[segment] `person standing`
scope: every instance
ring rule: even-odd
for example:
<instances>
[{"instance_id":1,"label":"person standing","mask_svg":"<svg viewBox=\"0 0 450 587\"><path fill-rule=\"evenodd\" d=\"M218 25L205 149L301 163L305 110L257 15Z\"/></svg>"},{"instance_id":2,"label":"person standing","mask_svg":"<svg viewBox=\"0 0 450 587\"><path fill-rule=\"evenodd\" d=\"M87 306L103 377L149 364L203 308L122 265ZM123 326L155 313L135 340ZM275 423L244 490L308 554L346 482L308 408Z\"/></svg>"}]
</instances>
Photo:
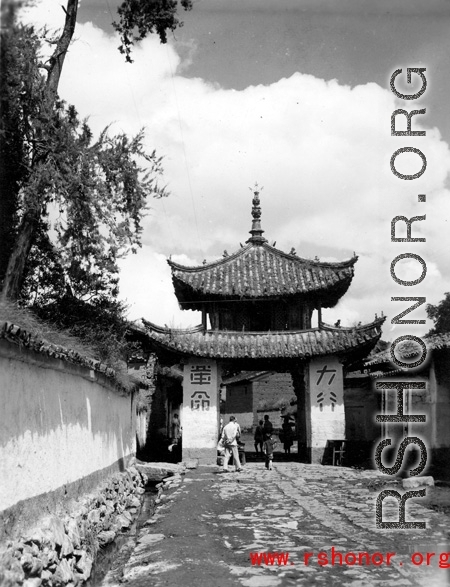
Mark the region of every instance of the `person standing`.
<instances>
[{"instance_id":1,"label":"person standing","mask_svg":"<svg viewBox=\"0 0 450 587\"><path fill-rule=\"evenodd\" d=\"M234 464L238 473L242 470L239 458L237 441L241 434L240 427L234 416L230 416L230 421L223 429L221 440L225 449L225 453L223 467L223 472L229 472L228 463L231 456L233 456Z\"/></svg>"},{"instance_id":2,"label":"person standing","mask_svg":"<svg viewBox=\"0 0 450 587\"><path fill-rule=\"evenodd\" d=\"M276 445L276 441L272 437L272 433L268 433L268 435L265 440L263 445L263 449L265 456L265 465L267 470L272 470L273 457L274 449Z\"/></svg>"},{"instance_id":3,"label":"person standing","mask_svg":"<svg viewBox=\"0 0 450 587\"><path fill-rule=\"evenodd\" d=\"M178 441L181 436L181 426L178 414L174 412L172 420L172 440L174 441Z\"/></svg>"},{"instance_id":4,"label":"person standing","mask_svg":"<svg viewBox=\"0 0 450 587\"><path fill-rule=\"evenodd\" d=\"M273 433L273 425L271 421L270 420L268 415L265 415L264 418L263 430L264 440Z\"/></svg>"},{"instance_id":5,"label":"person standing","mask_svg":"<svg viewBox=\"0 0 450 587\"><path fill-rule=\"evenodd\" d=\"M178 414L176 412L173 416L171 426L171 443L168 449L172 453L173 448L179 444L181 439L181 425Z\"/></svg>"},{"instance_id":6,"label":"person standing","mask_svg":"<svg viewBox=\"0 0 450 587\"><path fill-rule=\"evenodd\" d=\"M291 425L289 421L289 417L285 417L283 423L282 428L283 442L283 446L285 454L290 454L290 450L293 444L293 435Z\"/></svg>"},{"instance_id":7,"label":"person standing","mask_svg":"<svg viewBox=\"0 0 450 587\"><path fill-rule=\"evenodd\" d=\"M258 425L255 430L254 437L254 444L256 453L258 456L258 446L261 456L263 453L263 444L264 440L263 425L263 420L260 420Z\"/></svg>"}]
</instances>

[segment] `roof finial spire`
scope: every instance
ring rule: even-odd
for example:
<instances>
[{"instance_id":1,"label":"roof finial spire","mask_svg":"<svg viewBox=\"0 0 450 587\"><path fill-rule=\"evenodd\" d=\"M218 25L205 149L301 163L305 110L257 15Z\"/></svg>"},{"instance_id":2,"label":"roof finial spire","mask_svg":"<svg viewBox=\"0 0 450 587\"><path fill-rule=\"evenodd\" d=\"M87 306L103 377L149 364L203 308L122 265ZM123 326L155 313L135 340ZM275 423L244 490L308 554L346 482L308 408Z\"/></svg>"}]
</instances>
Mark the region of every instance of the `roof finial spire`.
<instances>
[{"instance_id":1,"label":"roof finial spire","mask_svg":"<svg viewBox=\"0 0 450 587\"><path fill-rule=\"evenodd\" d=\"M253 192L252 209L252 229L249 231L252 236L245 242L249 243L253 243L260 244L268 241L262 235L264 231L261 227L260 216L261 218L261 211L259 195L263 188L263 186L259 187L256 182L254 188L248 188Z\"/></svg>"}]
</instances>

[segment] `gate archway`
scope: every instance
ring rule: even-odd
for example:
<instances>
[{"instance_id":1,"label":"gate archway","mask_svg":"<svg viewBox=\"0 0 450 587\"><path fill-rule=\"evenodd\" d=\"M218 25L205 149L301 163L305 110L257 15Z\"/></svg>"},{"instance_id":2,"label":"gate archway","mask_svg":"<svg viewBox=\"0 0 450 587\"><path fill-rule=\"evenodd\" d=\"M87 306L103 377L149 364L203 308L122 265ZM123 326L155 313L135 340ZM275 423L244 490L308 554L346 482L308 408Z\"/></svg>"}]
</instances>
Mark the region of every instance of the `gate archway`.
<instances>
[{"instance_id":1,"label":"gate archway","mask_svg":"<svg viewBox=\"0 0 450 587\"><path fill-rule=\"evenodd\" d=\"M219 388L223 369L287 371L291 373L297 401L297 422L299 449L305 462L321 462L329 438L345 438L345 418L343 392L343 369L362 361L374 347L381 335L381 326L385 318L377 318L371 323L350 328L328 325L322 321L322 308L334 307L351 284L357 257L341 262L325 262L298 257L294 250L287 254L269 244L263 236L259 192L255 191L253 196L251 236L239 250L214 262L194 267L182 266L169 260L176 295L182 309L200 310L202 314L202 324L191 329L169 329L144 320L142 327L136 327L150 349L157 354L163 364L183 363L183 458L198 458L201 462L210 463L215 461L219 418ZM317 312L317 326L312 327L312 315Z\"/></svg>"}]
</instances>

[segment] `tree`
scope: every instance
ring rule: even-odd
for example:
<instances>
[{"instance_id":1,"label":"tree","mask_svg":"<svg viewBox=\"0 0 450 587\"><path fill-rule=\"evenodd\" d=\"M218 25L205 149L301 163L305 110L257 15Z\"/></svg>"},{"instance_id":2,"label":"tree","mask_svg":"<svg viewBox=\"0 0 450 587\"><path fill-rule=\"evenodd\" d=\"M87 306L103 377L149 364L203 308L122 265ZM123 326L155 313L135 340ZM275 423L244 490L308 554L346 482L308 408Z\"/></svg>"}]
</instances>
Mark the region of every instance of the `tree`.
<instances>
[{"instance_id":1,"label":"tree","mask_svg":"<svg viewBox=\"0 0 450 587\"><path fill-rule=\"evenodd\" d=\"M443 300L436 305L428 304L426 307L427 317L434 322L434 327L430 330L429 334L442 334L450 332L450 292L446 292Z\"/></svg>"},{"instance_id":2,"label":"tree","mask_svg":"<svg viewBox=\"0 0 450 587\"><path fill-rule=\"evenodd\" d=\"M55 265L63 275L64 287L69 287L73 294L82 299L92 297L108 290L112 293L118 271L117 260L140 244L141 222L148 196L161 197L167 193L159 186L157 180L162 171L161 160L154 152L147 156L143 148L143 132L131 139L122 134L110 137L106 129L95 142L87 123L80 121L74 108L66 105L58 100L50 117L39 130L39 150L46 152L39 164L35 165L20 193L25 210L18 232L21 240L11 256L5 281L6 294L8 282L16 298L19 294L33 265L31 257L37 257L36 247L40 245L41 265L45 262L45 254L50 254L51 246L47 233L49 227L46 218L48 206L56 206L59 216L53 226L57 250L53 254ZM139 161L147 163L145 169ZM40 289L45 291L41 282Z\"/></svg>"},{"instance_id":3,"label":"tree","mask_svg":"<svg viewBox=\"0 0 450 587\"><path fill-rule=\"evenodd\" d=\"M181 27L183 24L177 17L178 4L176 0L154 0L150 1L134 0L124 0L118 8L119 22L114 22L113 25L120 35L121 41L120 52L124 54L128 62L132 62L131 55L131 49L135 42L139 42L145 38L149 33L157 33L162 43L167 43L167 31L175 31L177 27ZM180 4L186 10L191 10L192 6L192 0L181 0Z\"/></svg>"},{"instance_id":4,"label":"tree","mask_svg":"<svg viewBox=\"0 0 450 587\"><path fill-rule=\"evenodd\" d=\"M23 27L14 26L15 9L17 5L9 4L5 9L3 5L2 14L3 25L1 37L0 56L1 60L0 75L0 137L0 183L2 191L0 202L0 283L5 273L8 262L17 234L19 207L19 190L27 175L27 169L25 165L25 138L28 133L26 114L33 108L29 101L35 93L29 86L34 85L36 72L34 66L37 49L35 37L29 36L27 30Z\"/></svg>"},{"instance_id":5,"label":"tree","mask_svg":"<svg viewBox=\"0 0 450 587\"><path fill-rule=\"evenodd\" d=\"M35 314L41 319L67 332L81 340L89 348L95 350L96 358L118 371L121 364L127 356L140 347L136 343L128 341L126 336L129 324L125 317L127 308L124 303L109 296L99 296L88 303L73 296L68 292L60 298L41 307L33 307Z\"/></svg>"},{"instance_id":6,"label":"tree","mask_svg":"<svg viewBox=\"0 0 450 587\"><path fill-rule=\"evenodd\" d=\"M56 228L59 247L59 265L70 288L77 282L83 291L88 280L91 293L104 288L103 274L117 275L117 259L129 249L140 245L141 219L148 196L161 197L166 194L156 181L162 170L161 161L154 152L149 155L143 150L143 132L131 139L122 134L111 138L106 129L95 142L86 121L80 121L74 107L64 104L58 97L58 86L67 52L75 31L78 0L67 0L64 25L61 35L54 42L55 48L48 62L41 63L38 56L39 41L32 27L19 26L15 21L13 3L9 5L9 25L2 34L2 60L9 67L2 67L2 85L0 147L6 179L3 209L5 213L10 238L0 267L3 282L2 299L17 300L25 280L27 265L33 247L48 229L46 220L50 205L58 205L61 217ZM159 0L155 2L141 2L126 0L119 6L120 21L118 27L128 61L132 43L153 32L159 35L162 42L166 42L166 30L173 30L181 24L176 17L177 5L176 0ZM188 10L191 3L183 0L183 7Z\"/></svg>"}]
</instances>

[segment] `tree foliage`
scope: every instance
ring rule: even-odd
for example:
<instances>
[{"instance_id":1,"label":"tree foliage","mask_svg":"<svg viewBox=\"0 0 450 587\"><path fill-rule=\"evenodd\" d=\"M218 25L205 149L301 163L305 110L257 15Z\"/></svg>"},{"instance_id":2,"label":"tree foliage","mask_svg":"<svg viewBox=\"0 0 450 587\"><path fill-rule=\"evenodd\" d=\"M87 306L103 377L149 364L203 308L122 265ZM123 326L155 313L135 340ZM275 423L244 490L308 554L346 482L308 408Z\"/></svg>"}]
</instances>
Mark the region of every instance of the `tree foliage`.
<instances>
[{"instance_id":1,"label":"tree foliage","mask_svg":"<svg viewBox=\"0 0 450 587\"><path fill-rule=\"evenodd\" d=\"M49 229L48 214L57 215L52 224L53 242L58 251L59 264L65 275L66 283L78 297L92 296L107 289L107 282L118 273L117 260L130 250L135 251L140 244L142 218L149 197L164 197L167 191L157 183L162 171L161 158L154 152L147 154L143 146L144 136L142 131L132 139L123 134L111 136L106 128L95 141L87 121L80 121L75 108L58 99L49 113L43 110L45 87L38 69L37 56L31 59L36 43L32 29L23 28L19 34L30 40L28 61L22 63L23 69L14 81L20 80L21 95L17 106L20 135L22 139L19 150L20 161L14 161L6 154L5 158L23 170L17 183L19 190L14 192L16 218L20 220L14 231L19 234L31 224L31 234L26 247L19 252L28 259L32 249L47 242L41 253L48 251L50 246L41 233ZM23 272L24 278L32 266L29 262Z\"/></svg>"},{"instance_id":2,"label":"tree foliage","mask_svg":"<svg viewBox=\"0 0 450 587\"><path fill-rule=\"evenodd\" d=\"M140 245L143 217L150 197L162 197L168 194L161 185L162 162L155 152L145 152L143 131L132 137L122 134L112 135L107 128L95 139L87 120L80 120L75 108L58 98L58 86L66 55L75 31L78 0L66 0L64 25L61 33L52 41L53 53L44 63L40 56L41 42L33 27L21 25L16 19L19 3L11 1L3 5L1 42L1 99L0 146L2 195L0 206L0 278L3 300L19 300L38 309L40 315L51 316L62 326L83 315L86 323L103 324L102 330L108 331L100 316L113 323L111 316L116 315L115 330L120 339L125 308L117 302L118 260ZM176 16L177 1L138 2L124 0L119 8L120 22L117 26L127 49L122 51L130 62L131 44L155 31L165 43L166 31L181 25ZM190 8L190 0L183 0L182 7ZM75 315L70 308L78 308Z\"/></svg>"},{"instance_id":3,"label":"tree foliage","mask_svg":"<svg viewBox=\"0 0 450 587\"><path fill-rule=\"evenodd\" d=\"M434 322L434 327L430 330L429 334L442 334L450 332L450 292L446 292L443 300L436 305L428 304L426 310L428 318Z\"/></svg>"},{"instance_id":4,"label":"tree foliage","mask_svg":"<svg viewBox=\"0 0 450 587\"><path fill-rule=\"evenodd\" d=\"M154 0L150 1L136 0L124 0L118 8L119 22L114 22L113 25L119 34L121 39L120 52L124 54L127 61L132 63L131 54L132 47L135 42L139 42L145 38L148 34L155 33L159 36L161 43L167 43L167 31L174 31L184 23L177 18L178 3L177 0ZM192 6L192 0L181 0L180 3L184 10L191 10Z\"/></svg>"},{"instance_id":5,"label":"tree foliage","mask_svg":"<svg viewBox=\"0 0 450 587\"><path fill-rule=\"evenodd\" d=\"M4 277L3 297L18 299L27 270L27 260L36 244L38 233L50 227L47 219L49 212L58 213L58 219L53 225L53 241L59 252L59 258L67 280L77 295L86 296L105 289L105 276L117 274L117 260L129 250L134 250L140 243L142 217L149 197L163 197L167 192L157 183L162 170L161 159L154 152L146 154L143 144L143 131L131 139L123 134L111 136L106 128L95 141L87 121L80 121L75 109L54 96L55 84L54 69L61 69L61 57L53 55L44 77L39 59L39 42L33 28L13 24L2 36L2 48L7 66L2 86L2 114L1 143L3 166L9 175L5 188L5 214L8 231L8 268L4 256L0 278ZM67 34L66 26L56 46Z\"/></svg>"},{"instance_id":6,"label":"tree foliage","mask_svg":"<svg viewBox=\"0 0 450 587\"><path fill-rule=\"evenodd\" d=\"M88 303L73 296L68 291L62 297L43 306L32 307L36 315L41 319L52 324L58 328L63 329L79 339L85 344L95 350L97 359L117 370L127 357L136 347L136 343L130 343L126 338L128 323L126 319L126 305L122 302L109 296L99 296Z\"/></svg>"},{"instance_id":7,"label":"tree foliage","mask_svg":"<svg viewBox=\"0 0 450 587\"><path fill-rule=\"evenodd\" d=\"M81 300L107 292L114 293L118 271L117 261L131 250L135 252L141 241L143 215L150 197L162 197L166 195L166 190L158 185L158 178L162 172L161 159L153 152L147 155L143 146L143 131L131 139L123 134L110 137L106 128L95 142L86 121L80 121L74 108L58 103L54 110L54 115L44 135L49 140L41 143L47 151L45 159L34 176L34 182L28 184L24 190L24 197L30 189L30 200L36 192L40 193L43 207L48 210L52 205L53 219L53 240L56 245L59 268L64 273L65 285ZM34 248L42 246L41 255L50 249L43 236L35 242ZM42 214L41 227L45 229L44 218Z\"/></svg>"},{"instance_id":8,"label":"tree foliage","mask_svg":"<svg viewBox=\"0 0 450 587\"><path fill-rule=\"evenodd\" d=\"M0 201L0 282L3 277L16 239L20 211L19 200L19 191L29 175L29 166L28 139L31 133L30 124L37 111L37 103L41 89L42 78L38 70L36 57L39 44L36 37L29 28L14 24L14 8L11 4L2 16L5 23L1 33L0 102L0 183L2 190Z\"/></svg>"}]
</instances>

